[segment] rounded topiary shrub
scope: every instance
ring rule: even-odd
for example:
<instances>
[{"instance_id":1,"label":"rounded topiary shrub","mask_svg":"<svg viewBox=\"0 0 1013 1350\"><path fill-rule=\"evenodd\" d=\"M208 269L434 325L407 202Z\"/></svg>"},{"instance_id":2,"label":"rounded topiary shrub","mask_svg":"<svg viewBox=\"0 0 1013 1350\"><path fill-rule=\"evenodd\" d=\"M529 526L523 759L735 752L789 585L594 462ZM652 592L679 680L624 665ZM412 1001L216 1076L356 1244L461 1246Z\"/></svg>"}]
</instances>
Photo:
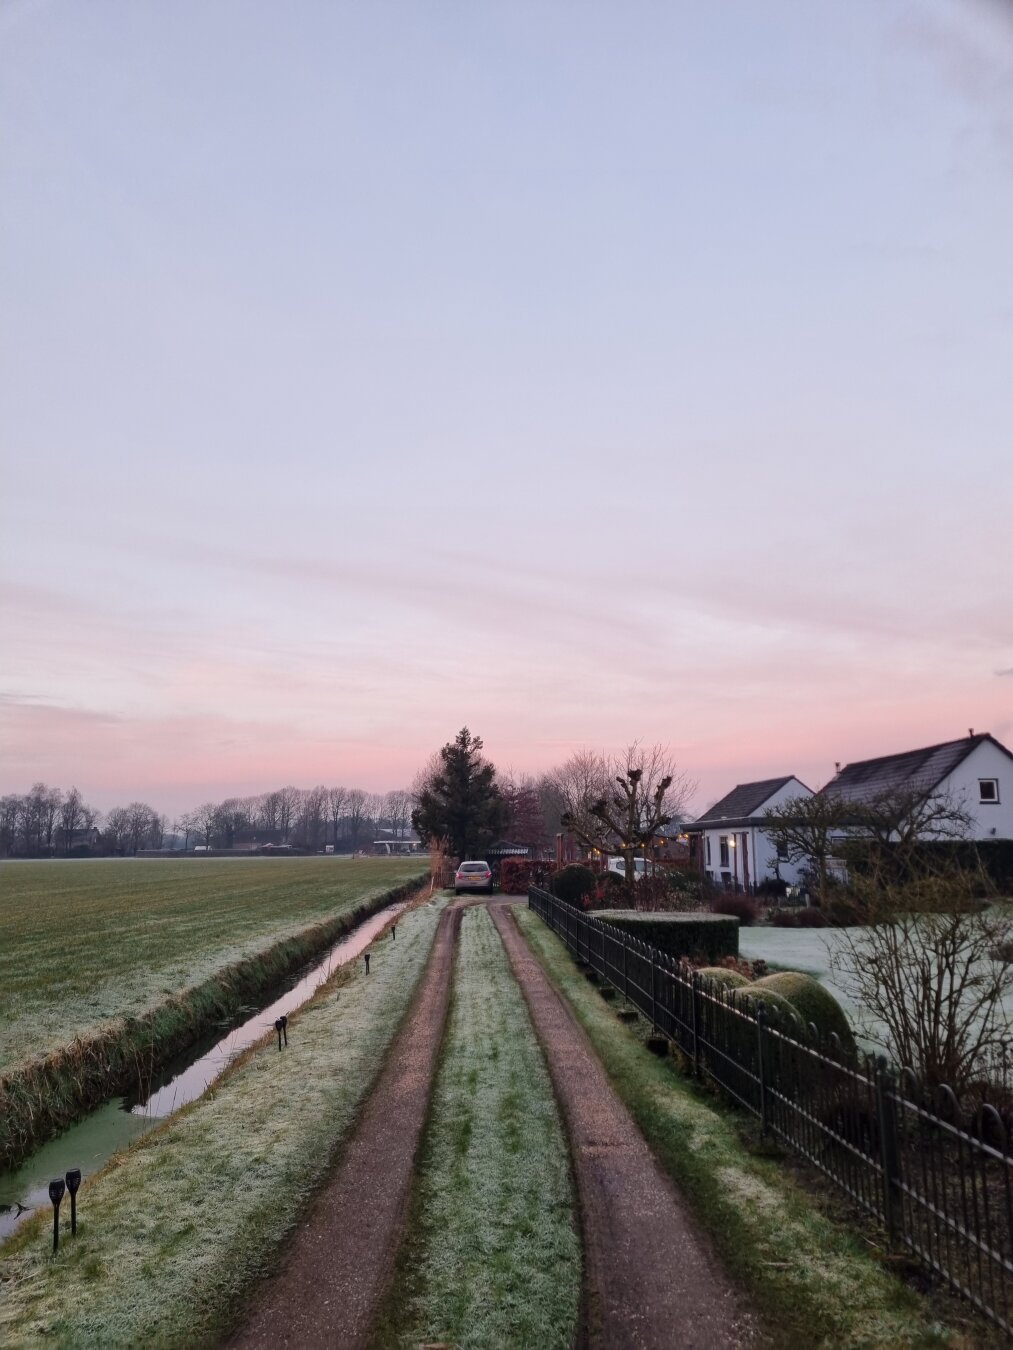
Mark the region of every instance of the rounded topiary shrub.
<instances>
[{"instance_id":1,"label":"rounded topiary shrub","mask_svg":"<svg viewBox=\"0 0 1013 1350\"><path fill-rule=\"evenodd\" d=\"M705 967L698 970L699 975L724 989L737 989L749 985L750 981L738 971L724 967Z\"/></svg>"},{"instance_id":2,"label":"rounded topiary shrub","mask_svg":"<svg viewBox=\"0 0 1013 1350\"><path fill-rule=\"evenodd\" d=\"M811 1024L815 1026L819 1042L828 1047L830 1034L835 1033L839 1039L842 1051L850 1057L856 1053L854 1036L847 1016L833 994L811 976L798 972L778 972L756 981L752 988L772 992L788 1002L801 1018L807 1030Z\"/></svg>"},{"instance_id":3,"label":"rounded topiary shrub","mask_svg":"<svg viewBox=\"0 0 1013 1350\"><path fill-rule=\"evenodd\" d=\"M553 874L549 882L551 893L564 902L579 907L586 898L594 894L596 877L589 867L578 864L569 864Z\"/></svg>"},{"instance_id":4,"label":"rounded topiary shrub","mask_svg":"<svg viewBox=\"0 0 1013 1350\"><path fill-rule=\"evenodd\" d=\"M763 981L747 982L746 987L735 991L735 1004L754 1018L762 1007L767 1016L767 1020L772 1026L790 1036L799 1036L805 1029L800 1016L789 1000L777 991L763 985Z\"/></svg>"}]
</instances>

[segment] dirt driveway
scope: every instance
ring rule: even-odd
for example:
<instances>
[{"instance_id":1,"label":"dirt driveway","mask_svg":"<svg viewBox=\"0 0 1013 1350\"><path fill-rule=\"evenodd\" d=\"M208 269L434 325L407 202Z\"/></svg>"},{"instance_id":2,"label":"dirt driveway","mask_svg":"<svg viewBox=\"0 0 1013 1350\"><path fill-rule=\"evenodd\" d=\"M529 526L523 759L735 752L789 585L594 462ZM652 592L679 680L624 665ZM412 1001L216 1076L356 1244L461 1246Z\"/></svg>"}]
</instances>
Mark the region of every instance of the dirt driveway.
<instances>
[{"instance_id":1,"label":"dirt driveway","mask_svg":"<svg viewBox=\"0 0 1013 1350\"><path fill-rule=\"evenodd\" d=\"M245 1349L364 1347L380 1299L391 1275L411 1189L412 1177L449 1004L455 946L461 920L461 908L452 906L442 913L429 960L416 997L333 1176L321 1192L287 1250L281 1270L261 1287L245 1325L227 1344Z\"/></svg>"},{"instance_id":2,"label":"dirt driveway","mask_svg":"<svg viewBox=\"0 0 1013 1350\"><path fill-rule=\"evenodd\" d=\"M752 1342L755 1322L742 1298L718 1263L706 1239L693 1222L668 1176L662 1171L625 1106L614 1092L590 1043L521 936L510 906L493 904L491 912L528 1005L548 1066L569 1136L580 1199L584 1250L588 1340L591 1345L618 1350L668 1350L672 1347L734 1347Z\"/></svg>"}]
</instances>

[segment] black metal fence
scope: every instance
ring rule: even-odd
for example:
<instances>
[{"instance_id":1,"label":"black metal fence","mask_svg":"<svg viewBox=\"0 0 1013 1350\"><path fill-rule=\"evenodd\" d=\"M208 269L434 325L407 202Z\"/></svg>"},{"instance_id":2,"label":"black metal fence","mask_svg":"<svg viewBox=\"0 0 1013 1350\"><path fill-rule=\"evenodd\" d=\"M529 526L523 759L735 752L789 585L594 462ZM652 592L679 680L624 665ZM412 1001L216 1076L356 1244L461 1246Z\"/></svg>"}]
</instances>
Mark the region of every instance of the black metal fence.
<instances>
[{"instance_id":1,"label":"black metal fence","mask_svg":"<svg viewBox=\"0 0 1013 1350\"><path fill-rule=\"evenodd\" d=\"M760 1119L762 1129L808 1159L932 1271L955 1288L1008 1333L1013 1332L1013 1156L1004 1123L995 1108L986 1104L967 1119L948 1087L928 1096L908 1069L898 1073L883 1060L849 1055L834 1036L822 1042L814 1026L780 1025L760 1008L753 1015L735 997L662 952L534 887L529 890L529 906L562 938L573 954L618 991L679 1048L697 1074L706 1074L740 1105Z\"/></svg>"}]
</instances>

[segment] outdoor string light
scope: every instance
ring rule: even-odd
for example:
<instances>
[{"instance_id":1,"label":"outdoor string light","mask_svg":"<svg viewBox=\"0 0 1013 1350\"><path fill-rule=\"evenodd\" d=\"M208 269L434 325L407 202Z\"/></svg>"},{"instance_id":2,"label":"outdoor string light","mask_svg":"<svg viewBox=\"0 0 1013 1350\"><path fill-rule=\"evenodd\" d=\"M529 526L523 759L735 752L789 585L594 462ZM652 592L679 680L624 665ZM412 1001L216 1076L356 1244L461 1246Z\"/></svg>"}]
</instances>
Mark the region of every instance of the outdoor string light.
<instances>
[{"instance_id":1,"label":"outdoor string light","mask_svg":"<svg viewBox=\"0 0 1013 1350\"><path fill-rule=\"evenodd\" d=\"M50 1181L48 1189L54 1212L53 1247L54 1254L58 1251L59 1243L59 1208L65 1192L65 1181L61 1178Z\"/></svg>"},{"instance_id":2,"label":"outdoor string light","mask_svg":"<svg viewBox=\"0 0 1013 1350\"><path fill-rule=\"evenodd\" d=\"M71 1234L76 1236L76 1196L81 1184L82 1177L80 1169L72 1169L67 1171L65 1178L67 1190L71 1198Z\"/></svg>"}]
</instances>

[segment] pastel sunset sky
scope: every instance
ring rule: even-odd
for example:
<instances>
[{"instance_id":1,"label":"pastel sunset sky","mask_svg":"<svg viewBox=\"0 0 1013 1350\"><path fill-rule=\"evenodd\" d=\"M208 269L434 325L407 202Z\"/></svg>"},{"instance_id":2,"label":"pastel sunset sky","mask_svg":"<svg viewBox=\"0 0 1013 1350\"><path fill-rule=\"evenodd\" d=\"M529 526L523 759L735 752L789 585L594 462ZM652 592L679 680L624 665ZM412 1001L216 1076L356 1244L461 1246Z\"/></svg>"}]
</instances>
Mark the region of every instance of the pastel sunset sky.
<instances>
[{"instance_id":1,"label":"pastel sunset sky","mask_svg":"<svg viewBox=\"0 0 1013 1350\"><path fill-rule=\"evenodd\" d=\"M168 812L224 795L319 782L395 788L466 722L501 767L536 773L582 747L664 741L698 784L700 810L739 780L793 772L816 787L842 762L986 730L1013 744L1013 11L996 0L672 0L307 3L8 0L0 10L0 551L0 792L74 783L102 809L139 797Z\"/></svg>"}]
</instances>

